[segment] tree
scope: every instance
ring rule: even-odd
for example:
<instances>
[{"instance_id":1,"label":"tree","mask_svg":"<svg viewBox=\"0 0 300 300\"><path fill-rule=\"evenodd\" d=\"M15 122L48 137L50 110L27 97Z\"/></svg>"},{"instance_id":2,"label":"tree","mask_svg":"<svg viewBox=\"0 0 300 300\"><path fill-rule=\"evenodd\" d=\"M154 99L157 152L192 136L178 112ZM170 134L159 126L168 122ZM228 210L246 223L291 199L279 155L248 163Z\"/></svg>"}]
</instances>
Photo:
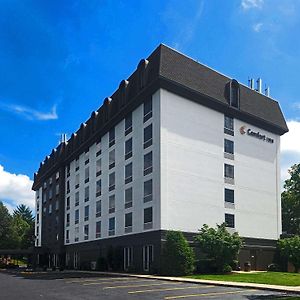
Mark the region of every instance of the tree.
<instances>
[{"instance_id":1,"label":"tree","mask_svg":"<svg viewBox=\"0 0 300 300\"><path fill-rule=\"evenodd\" d=\"M281 193L282 204L282 227L283 231L289 234L295 234L300 235L300 164L294 164L289 170L290 178L285 181L284 187L285 191Z\"/></svg>"},{"instance_id":2,"label":"tree","mask_svg":"<svg viewBox=\"0 0 300 300\"><path fill-rule=\"evenodd\" d=\"M12 218L7 209L0 200L0 249L5 249L10 248L11 244L10 236L11 230L11 228Z\"/></svg>"},{"instance_id":3,"label":"tree","mask_svg":"<svg viewBox=\"0 0 300 300\"><path fill-rule=\"evenodd\" d=\"M237 232L230 234L226 228L226 224L224 223L220 225L217 225L217 229L208 227L205 223L195 238L195 242L199 247L201 252L208 258L214 260L218 272L227 272L234 263L238 258L238 255L243 243Z\"/></svg>"},{"instance_id":4,"label":"tree","mask_svg":"<svg viewBox=\"0 0 300 300\"><path fill-rule=\"evenodd\" d=\"M294 237L282 239L278 241L279 248L282 256L287 258L294 266L295 270L295 272L298 272L300 268L300 237L298 236L294 236Z\"/></svg>"},{"instance_id":5,"label":"tree","mask_svg":"<svg viewBox=\"0 0 300 300\"><path fill-rule=\"evenodd\" d=\"M26 241L26 235L30 228L31 227L21 216L17 215L12 218L11 229L10 240L11 244L11 248L17 249L24 248L23 246Z\"/></svg>"},{"instance_id":6,"label":"tree","mask_svg":"<svg viewBox=\"0 0 300 300\"><path fill-rule=\"evenodd\" d=\"M163 247L161 263L162 267L161 273L165 275L178 276L187 275L192 273L194 269L194 263L195 261L193 249L189 245L187 241L181 232L175 231L168 231L166 235L166 241Z\"/></svg>"},{"instance_id":7,"label":"tree","mask_svg":"<svg viewBox=\"0 0 300 300\"><path fill-rule=\"evenodd\" d=\"M32 212L30 208L23 204L21 204L15 209L13 213L13 217L19 216L26 222L30 225L34 223L34 218Z\"/></svg>"}]
</instances>

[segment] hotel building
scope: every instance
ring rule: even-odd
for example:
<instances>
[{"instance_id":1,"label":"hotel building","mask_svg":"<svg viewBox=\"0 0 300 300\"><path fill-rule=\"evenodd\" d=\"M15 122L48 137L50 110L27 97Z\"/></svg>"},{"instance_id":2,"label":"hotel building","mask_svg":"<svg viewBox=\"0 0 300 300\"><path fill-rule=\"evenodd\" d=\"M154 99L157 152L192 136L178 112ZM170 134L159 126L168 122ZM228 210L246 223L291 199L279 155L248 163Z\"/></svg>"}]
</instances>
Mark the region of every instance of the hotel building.
<instances>
[{"instance_id":1,"label":"hotel building","mask_svg":"<svg viewBox=\"0 0 300 300\"><path fill-rule=\"evenodd\" d=\"M52 266L66 265L71 268L92 268L99 257L106 257L112 248L121 255L123 270L132 268L146 272L159 268L161 249L167 229L183 231L190 242L204 223L213 226L226 222L229 230L236 231L244 238L245 244L240 255L240 263L251 261L253 268L262 269L271 263L277 241L281 233L280 170L280 136L289 131L278 103L259 92L219 73L164 45L160 45L148 58L140 61L137 68L127 80L122 80L118 88L111 97L106 98L100 108L92 113L90 117L68 141L62 141L41 164L34 178L33 188L36 192L36 249L40 263Z\"/></svg>"}]
</instances>

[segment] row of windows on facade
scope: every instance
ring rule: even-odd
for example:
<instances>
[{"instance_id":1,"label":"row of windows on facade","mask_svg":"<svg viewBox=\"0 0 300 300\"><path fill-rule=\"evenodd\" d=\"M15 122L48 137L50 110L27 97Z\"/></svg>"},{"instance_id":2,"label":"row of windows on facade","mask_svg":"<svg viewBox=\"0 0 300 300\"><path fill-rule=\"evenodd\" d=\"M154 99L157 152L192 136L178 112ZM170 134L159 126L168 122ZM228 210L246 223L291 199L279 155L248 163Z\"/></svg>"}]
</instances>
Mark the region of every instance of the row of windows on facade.
<instances>
[{"instance_id":1,"label":"row of windows on facade","mask_svg":"<svg viewBox=\"0 0 300 300\"><path fill-rule=\"evenodd\" d=\"M143 172L144 176L145 176L152 173L153 169L153 156L152 151L144 155L144 165ZM133 181L133 163L131 162L124 166L124 180L125 184L127 184ZM115 172L113 172L108 175L108 187L109 191L111 191L115 189ZM101 179L96 180L96 195L97 197L101 195L102 186L101 185ZM75 179L75 189L78 189L79 187L80 182L80 178L79 174L76 174ZM88 183L89 181L89 168L86 168L85 177L84 183ZM67 181L66 188L66 194L70 193L70 183L71 182Z\"/></svg>"},{"instance_id":2,"label":"row of windows on facade","mask_svg":"<svg viewBox=\"0 0 300 300\"><path fill-rule=\"evenodd\" d=\"M143 229L148 230L153 228L153 207L149 207L144 209L143 220L143 225L144 223ZM124 233L131 233L133 230L133 213L129 212L124 215ZM112 217L108 219L108 236L112 236L115 235L116 221L116 217ZM101 219L95 223L95 238L101 238ZM90 224L85 224L83 227L84 240L89 240L89 228ZM79 242L79 227L75 227L74 236L74 242ZM66 229L66 243L70 243L69 234L70 230ZM79 210L75 210L75 224L79 219ZM68 217L67 220L68 223Z\"/></svg>"},{"instance_id":3,"label":"row of windows on facade","mask_svg":"<svg viewBox=\"0 0 300 300\"><path fill-rule=\"evenodd\" d=\"M151 124L144 128L144 143L143 147L145 149L152 145L153 128L152 124ZM152 117L152 98L150 100L144 103L144 123ZM133 155L133 151L132 138L125 141L125 160L129 158ZM125 136L132 132L132 113L129 113L125 119L125 126L124 130ZM109 147L112 147L115 143L115 126L109 130ZM112 150L109 154L109 169L114 168L115 160L115 150ZM96 145L97 149L96 150L96 158L101 154L101 138ZM86 150L84 156L85 154L84 160L86 166L89 162L89 150ZM75 161L75 171L79 171L79 156ZM97 174L101 171L101 160L97 162L97 169L98 167ZM68 178L70 175L70 163L66 168L66 173Z\"/></svg>"}]
</instances>

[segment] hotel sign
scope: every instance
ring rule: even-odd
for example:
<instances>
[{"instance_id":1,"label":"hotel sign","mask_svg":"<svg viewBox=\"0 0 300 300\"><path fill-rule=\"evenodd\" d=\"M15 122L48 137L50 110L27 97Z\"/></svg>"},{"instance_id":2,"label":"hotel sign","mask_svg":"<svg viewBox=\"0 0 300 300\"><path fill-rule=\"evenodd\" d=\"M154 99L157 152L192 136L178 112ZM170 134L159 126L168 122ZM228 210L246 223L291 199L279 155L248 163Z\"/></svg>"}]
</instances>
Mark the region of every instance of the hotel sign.
<instances>
[{"instance_id":1,"label":"hotel sign","mask_svg":"<svg viewBox=\"0 0 300 300\"><path fill-rule=\"evenodd\" d=\"M245 126L241 126L240 128L240 132L242 135L246 134L250 136L254 137L260 140L270 143L274 143L274 139L271 138L267 136L262 134L258 131L256 132L254 131L250 128L246 129L248 128Z\"/></svg>"}]
</instances>

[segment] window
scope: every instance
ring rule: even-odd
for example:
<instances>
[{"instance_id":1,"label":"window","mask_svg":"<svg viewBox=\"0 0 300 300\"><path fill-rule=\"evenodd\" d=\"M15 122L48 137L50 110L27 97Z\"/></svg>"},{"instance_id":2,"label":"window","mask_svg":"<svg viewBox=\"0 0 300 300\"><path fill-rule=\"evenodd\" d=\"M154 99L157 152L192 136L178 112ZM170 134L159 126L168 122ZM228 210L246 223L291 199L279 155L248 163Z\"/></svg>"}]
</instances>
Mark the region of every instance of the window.
<instances>
[{"instance_id":1,"label":"window","mask_svg":"<svg viewBox=\"0 0 300 300\"><path fill-rule=\"evenodd\" d=\"M36 220L37 218L37 224L39 224L39 214L35 215L37 216Z\"/></svg>"},{"instance_id":2,"label":"window","mask_svg":"<svg viewBox=\"0 0 300 300\"><path fill-rule=\"evenodd\" d=\"M66 243L69 243L69 230L66 230Z\"/></svg>"},{"instance_id":3,"label":"window","mask_svg":"<svg viewBox=\"0 0 300 300\"><path fill-rule=\"evenodd\" d=\"M112 128L109 132L109 147L113 146L115 143L115 128Z\"/></svg>"},{"instance_id":4,"label":"window","mask_svg":"<svg viewBox=\"0 0 300 300\"><path fill-rule=\"evenodd\" d=\"M75 171L78 171L79 169L79 157L77 157L75 161Z\"/></svg>"},{"instance_id":5,"label":"window","mask_svg":"<svg viewBox=\"0 0 300 300\"><path fill-rule=\"evenodd\" d=\"M69 210L70 208L70 199L69 195L66 199L66 209Z\"/></svg>"},{"instance_id":6,"label":"window","mask_svg":"<svg viewBox=\"0 0 300 300\"><path fill-rule=\"evenodd\" d=\"M109 233L108 235L110 236L115 235L115 217L111 217L113 218L109 218L109 230L108 234Z\"/></svg>"},{"instance_id":7,"label":"window","mask_svg":"<svg viewBox=\"0 0 300 300\"><path fill-rule=\"evenodd\" d=\"M71 182L67 181L67 191L65 192L69 193L70 191L70 183Z\"/></svg>"},{"instance_id":8,"label":"window","mask_svg":"<svg viewBox=\"0 0 300 300\"><path fill-rule=\"evenodd\" d=\"M57 181L59 178L59 174L60 176L59 171L57 171L55 177Z\"/></svg>"},{"instance_id":9,"label":"window","mask_svg":"<svg viewBox=\"0 0 300 300\"><path fill-rule=\"evenodd\" d=\"M89 201L89 186L86 186L85 189L85 194L84 201L87 202Z\"/></svg>"},{"instance_id":10,"label":"window","mask_svg":"<svg viewBox=\"0 0 300 300\"><path fill-rule=\"evenodd\" d=\"M88 183L89 181L89 167L86 167L85 170L85 183Z\"/></svg>"},{"instance_id":11,"label":"window","mask_svg":"<svg viewBox=\"0 0 300 300\"><path fill-rule=\"evenodd\" d=\"M76 174L75 181L75 189L79 188L79 174Z\"/></svg>"},{"instance_id":12,"label":"window","mask_svg":"<svg viewBox=\"0 0 300 300\"><path fill-rule=\"evenodd\" d=\"M75 236L74 241L77 242L79 241L79 227L75 227L74 234L74 238Z\"/></svg>"},{"instance_id":13,"label":"window","mask_svg":"<svg viewBox=\"0 0 300 300\"><path fill-rule=\"evenodd\" d=\"M89 205L87 205L86 207L85 205L84 212L84 221L88 221L89 219Z\"/></svg>"},{"instance_id":14,"label":"window","mask_svg":"<svg viewBox=\"0 0 300 300\"><path fill-rule=\"evenodd\" d=\"M66 226L67 228L70 224L70 216L69 212L66 216Z\"/></svg>"},{"instance_id":15,"label":"window","mask_svg":"<svg viewBox=\"0 0 300 300\"><path fill-rule=\"evenodd\" d=\"M96 203L96 217L100 217L101 215L101 200L98 200Z\"/></svg>"},{"instance_id":16,"label":"window","mask_svg":"<svg viewBox=\"0 0 300 300\"><path fill-rule=\"evenodd\" d=\"M47 187L47 182L46 180L43 184L43 188L46 189Z\"/></svg>"},{"instance_id":17,"label":"window","mask_svg":"<svg viewBox=\"0 0 300 300\"><path fill-rule=\"evenodd\" d=\"M56 188L55 186L56 191L56 195L60 194L59 193L59 184L56 184Z\"/></svg>"},{"instance_id":18,"label":"window","mask_svg":"<svg viewBox=\"0 0 300 300\"><path fill-rule=\"evenodd\" d=\"M128 158L132 157L132 138L131 138L125 142L125 160L130 159Z\"/></svg>"},{"instance_id":19,"label":"window","mask_svg":"<svg viewBox=\"0 0 300 300\"><path fill-rule=\"evenodd\" d=\"M123 254L124 268L125 271L129 269L130 266L132 266L133 260L133 247L125 247L124 250Z\"/></svg>"},{"instance_id":20,"label":"window","mask_svg":"<svg viewBox=\"0 0 300 300\"><path fill-rule=\"evenodd\" d=\"M87 224L85 225L84 226L84 240L88 240L89 238L89 225Z\"/></svg>"},{"instance_id":21,"label":"window","mask_svg":"<svg viewBox=\"0 0 300 300\"><path fill-rule=\"evenodd\" d=\"M224 165L224 171L225 175L224 173L225 178L229 178L233 179L234 177L234 167L233 165L225 164Z\"/></svg>"},{"instance_id":22,"label":"window","mask_svg":"<svg viewBox=\"0 0 300 300\"><path fill-rule=\"evenodd\" d=\"M57 215L55 218L55 225L57 226L59 222L59 217Z\"/></svg>"},{"instance_id":23,"label":"window","mask_svg":"<svg viewBox=\"0 0 300 300\"><path fill-rule=\"evenodd\" d=\"M130 113L126 116L125 121L125 136L129 134L131 131L132 133L132 113Z\"/></svg>"},{"instance_id":24,"label":"window","mask_svg":"<svg viewBox=\"0 0 300 300\"><path fill-rule=\"evenodd\" d=\"M125 209L128 208L132 207L133 199L133 190L131 186L130 188L126 189L125 192Z\"/></svg>"},{"instance_id":25,"label":"window","mask_svg":"<svg viewBox=\"0 0 300 300\"><path fill-rule=\"evenodd\" d=\"M224 133L234 136L234 121L232 117L224 116Z\"/></svg>"},{"instance_id":26,"label":"window","mask_svg":"<svg viewBox=\"0 0 300 300\"><path fill-rule=\"evenodd\" d=\"M39 211L40 205L38 201L36 204L37 213Z\"/></svg>"},{"instance_id":27,"label":"window","mask_svg":"<svg viewBox=\"0 0 300 300\"><path fill-rule=\"evenodd\" d=\"M66 173L68 178L70 175L70 164L68 164L66 168Z\"/></svg>"},{"instance_id":28,"label":"window","mask_svg":"<svg viewBox=\"0 0 300 300\"><path fill-rule=\"evenodd\" d=\"M109 191L111 191L115 189L115 172L114 172L110 174L109 175Z\"/></svg>"},{"instance_id":29,"label":"window","mask_svg":"<svg viewBox=\"0 0 300 300\"><path fill-rule=\"evenodd\" d=\"M129 164L125 166L125 184L126 184L132 181L132 176L133 178L132 173L133 173L132 170L132 163L129 163Z\"/></svg>"},{"instance_id":30,"label":"window","mask_svg":"<svg viewBox=\"0 0 300 300\"><path fill-rule=\"evenodd\" d=\"M115 149L113 149L113 150L109 152L109 169L113 168L114 166L115 168Z\"/></svg>"},{"instance_id":31,"label":"window","mask_svg":"<svg viewBox=\"0 0 300 300\"><path fill-rule=\"evenodd\" d=\"M89 162L89 149L87 149L84 154L84 158L85 164L86 166Z\"/></svg>"},{"instance_id":32,"label":"window","mask_svg":"<svg viewBox=\"0 0 300 300\"><path fill-rule=\"evenodd\" d=\"M101 221L97 221L96 224L96 236L94 237L99 238L101 237Z\"/></svg>"},{"instance_id":33,"label":"window","mask_svg":"<svg viewBox=\"0 0 300 300\"><path fill-rule=\"evenodd\" d=\"M78 224L79 222L79 209L75 210L75 224Z\"/></svg>"},{"instance_id":34,"label":"window","mask_svg":"<svg viewBox=\"0 0 300 300\"><path fill-rule=\"evenodd\" d=\"M234 190L225 188L224 192L224 196L225 202L234 203Z\"/></svg>"},{"instance_id":35,"label":"window","mask_svg":"<svg viewBox=\"0 0 300 300\"><path fill-rule=\"evenodd\" d=\"M144 182L144 203L152 201L153 197L152 195L153 191L152 193L153 188L152 179L149 180Z\"/></svg>"},{"instance_id":36,"label":"window","mask_svg":"<svg viewBox=\"0 0 300 300\"><path fill-rule=\"evenodd\" d=\"M101 140L97 142L96 145L96 157L98 157L101 153Z\"/></svg>"},{"instance_id":37,"label":"window","mask_svg":"<svg viewBox=\"0 0 300 300\"><path fill-rule=\"evenodd\" d=\"M132 231L132 212L128 213L126 213L125 216L125 233L133 232Z\"/></svg>"},{"instance_id":38,"label":"window","mask_svg":"<svg viewBox=\"0 0 300 300\"><path fill-rule=\"evenodd\" d=\"M237 81L236 80L232 80L230 83L230 106L237 108L239 108L239 97L240 99L239 85Z\"/></svg>"},{"instance_id":39,"label":"window","mask_svg":"<svg viewBox=\"0 0 300 300\"><path fill-rule=\"evenodd\" d=\"M52 212L52 204L49 204L49 214L53 213Z\"/></svg>"},{"instance_id":40,"label":"window","mask_svg":"<svg viewBox=\"0 0 300 300\"><path fill-rule=\"evenodd\" d=\"M153 211L152 207L148 207L150 208L145 208L144 211L144 229L151 229L153 226Z\"/></svg>"},{"instance_id":41,"label":"window","mask_svg":"<svg viewBox=\"0 0 300 300\"><path fill-rule=\"evenodd\" d=\"M152 99L150 99L144 103L144 116L143 121L144 123L152 117Z\"/></svg>"},{"instance_id":42,"label":"window","mask_svg":"<svg viewBox=\"0 0 300 300\"><path fill-rule=\"evenodd\" d=\"M102 175L101 174L101 159L98 159L96 162L96 176Z\"/></svg>"},{"instance_id":43,"label":"window","mask_svg":"<svg viewBox=\"0 0 300 300\"><path fill-rule=\"evenodd\" d=\"M226 139L224 139L224 151L225 153L234 154L234 142L230 140Z\"/></svg>"},{"instance_id":44,"label":"window","mask_svg":"<svg viewBox=\"0 0 300 300\"><path fill-rule=\"evenodd\" d=\"M145 128L144 129L144 147L143 145L144 149L145 149L152 145L152 124L151 124Z\"/></svg>"},{"instance_id":45,"label":"window","mask_svg":"<svg viewBox=\"0 0 300 300\"><path fill-rule=\"evenodd\" d=\"M58 210L59 210L59 202L60 201L56 200L55 205L55 209Z\"/></svg>"},{"instance_id":46,"label":"window","mask_svg":"<svg viewBox=\"0 0 300 300\"><path fill-rule=\"evenodd\" d=\"M144 155L144 176L149 174L152 173L152 152L150 152Z\"/></svg>"},{"instance_id":47,"label":"window","mask_svg":"<svg viewBox=\"0 0 300 300\"><path fill-rule=\"evenodd\" d=\"M143 267L144 271L149 271L151 266L153 262L153 256L154 252L153 249L153 245L147 245L143 247Z\"/></svg>"},{"instance_id":48,"label":"window","mask_svg":"<svg viewBox=\"0 0 300 300\"><path fill-rule=\"evenodd\" d=\"M53 181L51 176L49 179L49 185L52 185L52 181Z\"/></svg>"},{"instance_id":49,"label":"window","mask_svg":"<svg viewBox=\"0 0 300 300\"><path fill-rule=\"evenodd\" d=\"M101 195L101 179L99 179L96 183L96 197L97 197Z\"/></svg>"},{"instance_id":50,"label":"window","mask_svg":"<svg viewBox=\"0 0 300 300\"><path fill-rule=\"evenodd\" d=\"M53 193L52 188L49 189L49 195L48 193L49 199L49 200L52 199Z\"/></svg>"},{"instance_id":51,"label":"window","mask_svg":"<svg viewBox=\"0 0 300 300\"><path fill-rule=\"evenodd\" d=\"M78 206L79 204L79 192L76 192L75 195L75 206Z\"/></svg>"},{"instance_id":52,"label":"window","mask_svg":"<svg viewBox=\"0 0 300 300\"><path fill-rule=\"evenodd\" d=\"M225 222L227 227L231 228L235 228L235 222L234 215L232 214L225 214Z\"/></svg>"},{"instance_id":53,"label":"window","mask_svg":"<svg viewBox=\"0 0 300 300\"><path fill-rule=\"evenodd\" d=\"M109 213L114 213L115 211L115 195L110 195L109 198Z\"/></svg>"}]
</instances>

